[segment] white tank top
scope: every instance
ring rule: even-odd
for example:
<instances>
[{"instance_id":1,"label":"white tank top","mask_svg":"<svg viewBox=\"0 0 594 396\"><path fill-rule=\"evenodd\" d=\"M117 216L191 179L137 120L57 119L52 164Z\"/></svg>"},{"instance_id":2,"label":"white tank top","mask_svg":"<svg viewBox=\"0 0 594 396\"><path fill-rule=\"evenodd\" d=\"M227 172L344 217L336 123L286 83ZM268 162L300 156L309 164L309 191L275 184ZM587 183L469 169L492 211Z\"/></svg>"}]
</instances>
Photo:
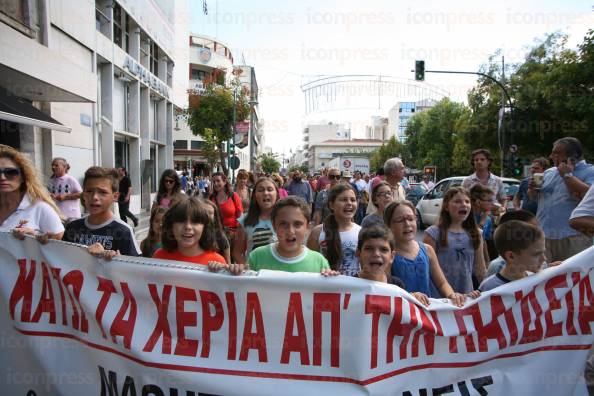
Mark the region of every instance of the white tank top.
<instances>
[{"instance_id":1,"label":"white tank top","mask_svg":"<svg viewBox=\"0 0 594 396\"><path fill-rule=\"evenodd\" d=\"M361 227L353 222L350 230L340 232L341 245L342 251L342 259L339 268L339 270L343 275L352 276L356 275L359 271L360 267L358 260L355 254L357 246L359 232ZM325 239L326 235L323 226L319 236L319 242L321 253L326 257L326 243Z\"/></svg>"}]
</instances>

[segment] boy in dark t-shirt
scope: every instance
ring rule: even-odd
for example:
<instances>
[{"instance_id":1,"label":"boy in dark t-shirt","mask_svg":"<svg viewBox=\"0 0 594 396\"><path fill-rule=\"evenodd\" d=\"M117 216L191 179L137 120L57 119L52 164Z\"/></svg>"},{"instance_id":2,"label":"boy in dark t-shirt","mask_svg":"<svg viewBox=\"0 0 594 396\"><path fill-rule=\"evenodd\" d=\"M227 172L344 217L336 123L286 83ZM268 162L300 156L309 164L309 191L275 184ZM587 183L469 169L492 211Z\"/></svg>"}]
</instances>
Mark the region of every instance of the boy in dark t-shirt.
<instances>
[{"instance_id":1,"label":"boy in dark t-shirt","mask_svg":"<svg viewBox=\"0 0 594 396\"><path fill-rule=\"evenodd\" d=\"M111 206L118 198L118 187L117 170L99 167L91 167L85 173L82 195L85 207L89 214L88 216L71 222L67 224L63 238L64 241L87 245L90 253L102 257L109 258L119 254L134 256L140 255L140 250L130 226L114 216L111 210Z\"/></svg>"}]
</instances>

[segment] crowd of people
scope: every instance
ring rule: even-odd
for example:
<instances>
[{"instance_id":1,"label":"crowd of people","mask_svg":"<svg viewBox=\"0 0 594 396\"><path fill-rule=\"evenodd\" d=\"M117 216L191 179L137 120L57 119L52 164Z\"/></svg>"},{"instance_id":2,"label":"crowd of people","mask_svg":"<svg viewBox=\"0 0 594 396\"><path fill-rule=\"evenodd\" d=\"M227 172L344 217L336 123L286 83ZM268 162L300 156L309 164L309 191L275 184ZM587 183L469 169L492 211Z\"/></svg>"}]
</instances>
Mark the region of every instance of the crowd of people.
<instances>
[{"instance_id":1,"label":"crowd of people","mask_svg":"<svg viewBox=\"0 0 594 396\"><path fill-rule=\"evenodd\" d=\"M138 244L128 218L137 226L138 220L129 210L132 186L124 168L114 169L91 167L85 172L82 186L68 174L69 166L65 158L55 158L52 163L53 174L44 186L31 163L22 154L7 146L0 146L0 231L11 231L18 237L33 233L41 240L52 238L86 245L92 254L107 258L120 254L191 262L218 270L223 266L234 274L263 268L296 272L302 271L370 278L399 285L427 304L429 297L450 299L458 304L498 285L515 280L560 262L592 245L594 214L594 167L584 161L580 142L573 138L563 138L554 143L550 157L552 166L543 158L534 159L531 176L523 180L513 203L516 210L506 211L506 197L501 179L491 172L492 159L488 150L479 149L472 152L471 162L475 172L464 179L462 185L446 190L437 223L425 230L422 242L417 240L417 210L405 198L407 187L404 163L398 158L389 158L375 176L329 168L313 177L296 170L286 177L277 174L256 176L241 169L233 186L224 173L193 177L169 168L162 173L150 216L150 226L147 237ZM119 209L119 219L111 210L116 201ZM80 200L87 214L81 218ZM428 188L431 181L423 178Z\"/></svg>"},{"instance_id":2,"label":"crowd of people","mask_svg":"<svg viewBox=\"0 0 594 396\"><path fill-rule=\"evenodd\" d=\"M492 155L485 149L474 150L471 160L475 173L465 178L461 186L451 187L445 192L438 221L425 230L422 242L417 240L417 210L405 197L407 187L404 163L398 158L388 159L376 175L351 174L334 168L324 170L316 177L305 177L299 169L286 177L276 174L255 176L240 170L234 187L223 172L191 179L169 168L162 173L150 216L148 236L138 244L128 218L137 226L138 219L129 211L131 184L125 169L111 169L94 166L85 171L82 186L68 174L69 166L65 158L55 158L52 163L53 174L45 186L31 163L23 154L7 146L0 146L0 231L11 231L18 239L33 234L44 244L50 237L87 246L89 253L108 260L117 255L141 256L195 263L216 272L224 269L233 275L242 275L245 271L265 269L293 272L314 272L329 276L342 275L393 284L407 290L422 304L430 305L430 298L447 298L457 307L487 291L556 265L591 246L594 231L594 166L584 161L582 146L577 139L568 137L557 140L552 147L550 168L545 158L533 160L530 176L523 180L513 202L514 210L506 211L507 203L501 179L491 172ZM120 219L111 210L116 201L119 208ZM80 200L87 214L81 218ZM587 365L594 373L594 357ZM421 181L431 188L430 179Z\"/></svg>"}]
</instances>

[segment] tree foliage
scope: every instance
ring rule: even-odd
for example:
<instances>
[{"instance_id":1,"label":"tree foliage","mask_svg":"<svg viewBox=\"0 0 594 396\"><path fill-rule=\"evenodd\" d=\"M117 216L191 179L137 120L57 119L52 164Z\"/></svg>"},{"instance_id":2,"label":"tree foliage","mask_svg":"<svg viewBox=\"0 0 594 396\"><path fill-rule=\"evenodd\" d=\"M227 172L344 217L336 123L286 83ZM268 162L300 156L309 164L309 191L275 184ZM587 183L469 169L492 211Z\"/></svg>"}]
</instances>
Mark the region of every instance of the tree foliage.
<instances>
[{"instance_id":1,"label":"tree foliage","mask_svg":"<svg viewBox=\"0 0 594 396\"><path fill-rule=\"evenodd\" d=\"M280 162L278 161L277 154L268 153L264 153L259 156L258 160L262 168L262 172L270 174L276 172L278 172L281 166Z\"/></svg>"},{"instance_id":2,"label":"tree foliage","mask_svg":"<svg viewBox=\"0 0 594 396\"><path fill-rule=\"evenodd\" d=\"M220 148L217 144L217 140L214 136L212 129L206 127L202 136L204 143L201 149L202 155L206 160L207 164L209 165L210 169L214 169L220 157Z\"/></svg>"},{"instance_id":3,"label":"tree foliage","mask_svg":"<svg viewBox=\"0 0 594 396\"><path fill-rule=\"evenodd\" d=\"M468 106L444 99L432 108L411 118L407 126L406 151L412 160L408 165L420 168L424 165L437 165L439 177L471 173L470 154L474 148L488 148L494 156L493 171L498 174L501 166L501 148L507 149L511 141L517 145L520 158L528 160L549 154L554 141L565 136L574 136L582 142L586 158L594 158L594 77L594 30L590 30L576 50L566 48L567 36L559 33L549 34L531 48L522 63L506 65L504 86L511 97L513 112L507 111L504 118L504 145L500 146L498 131L499 113L503 94L501 88L491 80L482 76L477 79L477 83L468 93ZM500 53L496 51L480 71L496 79L501 80L501 64L496 61Z\"/></svg>"},{"instance_id":4,"label":"tree foliage","mask_svg":"<svg viewBox=\"0 0 594 396\"><path fill-rule=\"evenodd\" d=\"M288 169L289 172L293 172L296 170L300 170L302 174L309 174L309 169L307 165L300 165L298 166L293 166Z\"/></svg>"},{"instance_id":5,"label":"tree foliage","mask_svg":"<svg viewBox=\"0 0 594 396\"><path fill-rule=\"evenodd\" d=\"M395 157L399 157L403 160L406 165L409 165L408 161L410 158L409 153L404 144L400 142L393 136L385 143L380 147L372 152L370 160L370 171L376 171L378 168L383 167L384 162L389 159Z\"/></svg>"},{"instance_id":6,"label":"tree foliage","mask_svg":"<svg viewBox=\"0 0 594 396\"><path fill-rule=\"evenodd\" d=\"M454 148L458 142L457 152L466 149L461 139L464 131L467 127L467 121L469 117L469 109L462 104L444 98L429 110L417 114L410 120L406 131L407 135L406 150L411 157L409 166L421 169L426 165L432 165L437 166L438 176L450 175L460 164L453 161Z\"/></svg>"},{"instance_id":7,"label":"tree foliage","mask_svg":"<svg viewBox=\"0 0 594 396\"><path fill-rule=\"evenodd\" d=\"M225 173L228 172L225 155L224 144L233 137L233 115L235 107L235 120L240 121L248 118L250 109L246 90L242 87L240 82L236 79L228 86L213 84L207 85L205 90L202 94L195 91L189 91L189 96L188 123L194 135L200 136L206 141L207 137L216 146L219 159Z\"/></svg>"}]
</instances>

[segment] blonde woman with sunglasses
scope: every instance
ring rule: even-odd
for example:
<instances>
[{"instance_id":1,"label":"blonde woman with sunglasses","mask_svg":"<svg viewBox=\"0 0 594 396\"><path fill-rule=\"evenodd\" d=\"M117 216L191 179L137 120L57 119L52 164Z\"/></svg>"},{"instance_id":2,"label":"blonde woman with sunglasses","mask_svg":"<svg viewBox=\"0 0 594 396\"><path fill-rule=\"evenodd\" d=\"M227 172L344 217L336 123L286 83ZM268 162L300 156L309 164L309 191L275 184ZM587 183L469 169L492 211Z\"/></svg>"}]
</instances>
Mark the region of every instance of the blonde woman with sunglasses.
<instances>
[{"instance_id":1,"label":"blonde woman with sunglasses","mask_svg":"<svg viewBox=\"0 0 594 396\"><path fill-rule=\"evenodd\" d=\"M23 154L8 146L0 145L0 231L6 232L11 231L21 240L25 234L34 235L42 235L55 239L61 239L64 231L60 212L47 190L42 184L34 166Z\"/></svg>"}]
</instances>

